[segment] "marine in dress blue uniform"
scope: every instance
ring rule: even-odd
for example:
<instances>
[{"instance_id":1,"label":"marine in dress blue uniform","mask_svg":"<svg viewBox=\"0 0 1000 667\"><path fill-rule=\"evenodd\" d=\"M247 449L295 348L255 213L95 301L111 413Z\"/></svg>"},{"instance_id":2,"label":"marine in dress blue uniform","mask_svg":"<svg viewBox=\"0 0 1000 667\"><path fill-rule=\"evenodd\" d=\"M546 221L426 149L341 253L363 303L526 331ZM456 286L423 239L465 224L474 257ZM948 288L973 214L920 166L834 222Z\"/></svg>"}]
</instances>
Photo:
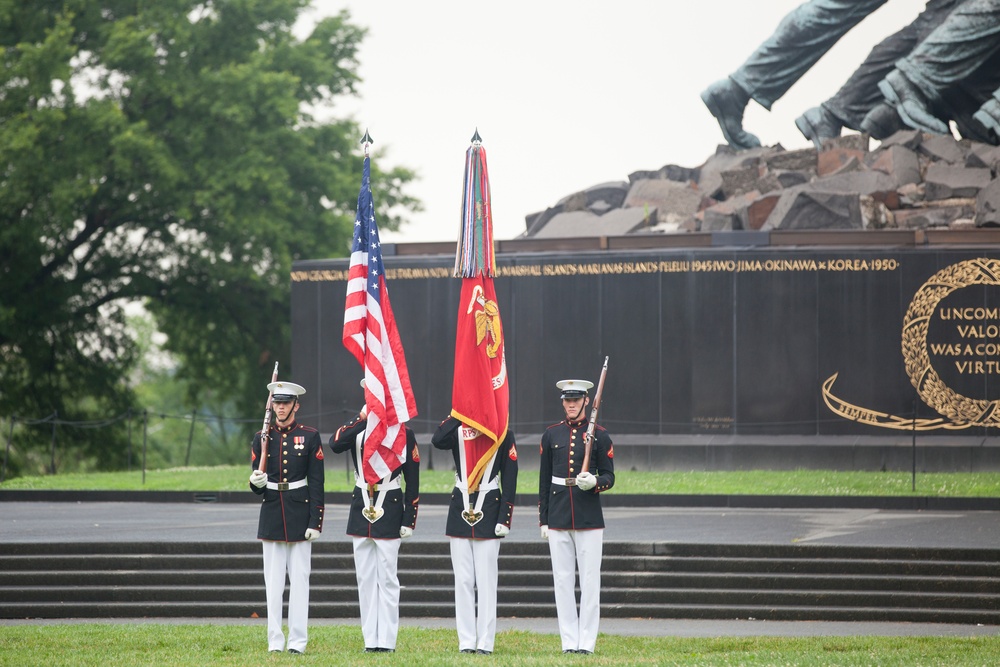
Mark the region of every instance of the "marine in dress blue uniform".
<instances>
[{"instance_id":1,"label":"marine in dress blue uniform","mask_svg":"<svg viewBox=\"0 0 1000 667\"><path fill-rule=\"evenodd\" d=\"M270 651L279 652L286 649L285 636L282 627L283 595L287 573L289 586L287 651L291 653L304 653L308 638L309 586L312 541L319 537L323 527L325 470L321 438L315 428L299 424L296 419L300 396L306 391L300 384L282 381L268 384L276 420L268 436L266 473L258 470L261 453L261 432L255 434L252 445L250 489L262 498L257 534L263 545L264 575L267 601L268 645Z\"/></svg>"},{"instance_id":2,"label":"marine in dress blue uniform","mask_svg":"<svg viewBox=\"0 0 1000 667\"><path fill-rule=\"evenodd\" d=\"M397 572L397 564L401 538L411 538L416 524L419 500L419 451L414 432L406 426L406 460L379 484L370 486L365 482L362 470L367 414L364 408L357 417L340 428L330 439L330 447L335 454L351 452L356 484L353 492L346 533L352 537L361 616L361 623L366 652L391 652L395 650L398 632L400 587Z\"/></svg>"},{"instance_id":3,"label":"marine in dress blue uniform","mask_svg":"<svg viewBox=\"0 0 1000 667\"><path fill-rule=\"evenodd\" d=\"M446 524L446 534L449 538L455 585L456 622L460 652L491 654L494 648L496 626L496 606L500 539L509 534L515 500L518 470L516 444L513 435L509 430L500 445L492 464L484 474L478 491L470 494L464 489L465 481L456 475L456 485L452 492ZM451 450L457 471L462 471L459 428L467 428L453 417L447 417L432 436L432 443L437 449ZM481 516L462 516L471 508L481 512ZM475 437L478 433L468 433L468 439ZM476 604L478 593L478 615Z\"/></svg>"},{"instance_id":4,"label":"marine in dress blue uniform","mask_svg":"<svg viewBox=\"0 0 1000 667\"><path fill-rule=\"evenodd\" d=\"M543 432L540 449L539 488L539 520L542 538L548 540L552 565L558 620L563 651L569 653L592 653L595 648L600 616L601 567L604 523L600 494L614 486L613 441L604 428L596 425L588 470L581 470L585 451L585 437L589 424L585 409L589 402L589 390L594 384L584 380L563 380L558 383L566 419ZM575 589L576 569L578 568L581 593L578 613Z\"/></svg>"}]
</instances>

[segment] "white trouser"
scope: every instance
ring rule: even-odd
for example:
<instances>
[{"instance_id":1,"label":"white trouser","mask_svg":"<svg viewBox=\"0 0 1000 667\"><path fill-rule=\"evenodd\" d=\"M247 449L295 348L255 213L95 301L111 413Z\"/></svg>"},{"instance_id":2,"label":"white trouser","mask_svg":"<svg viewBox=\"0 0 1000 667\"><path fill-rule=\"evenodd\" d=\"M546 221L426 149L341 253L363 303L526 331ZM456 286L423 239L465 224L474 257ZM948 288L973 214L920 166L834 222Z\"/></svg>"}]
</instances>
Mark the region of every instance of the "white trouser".
<instances>
[{"instance_id":1,"label":"white trouser","mask_svg":"<svg viewBox=\"0 0 1000 667\"><path fill-rule=\"evenodd\" d=\"M398 632L400 587L397 574L397 562L401 539L377 539L353 537L354 558L359 597L361 625L366 648L380 648L395 649Z\"/></svg>"},{"instance_id":2,"label":"white trouser","mask_svg":"<svg viewBox=\"0 0 1000 667\"><path fill-rule=\"evenodd\" d=\"M599 627L603 529L589 530L550 530L548 539L553 575L558 622L563 650L581 650L594 651ZM581 593L578 616L575 590L577 566L579 571Z\"/></svg>"},{"instance_id":3,"label":"white trouser","mask_svg":"<svg viewBox=\"0 0 1000 667\"><path fill-rule=\"evenodd\" d=\"M455 599L456 621L460 649L480 649L492 652L495 640L498 572L498 560L501 539L481 539L449 538L451 557L455 581ZM478 616L476 606L477 591L478 595Z\"/></svg>"},{"instance_id":4,"label":"white trouser","mask_svg":"<svg viewBox=\"0 0 1000 667\"><path fill-rule=\"evenodd\" d=\"M307 630L309 610L309 584L311 565L311 541L289 543L264 540L263 545L263 563L267 602L268 650L285 650L285 639L282 627L283 596L287 571L289 586L288 621L289 630L287 648L304 652L307 644Z\"/></svg>"}]
</instances>

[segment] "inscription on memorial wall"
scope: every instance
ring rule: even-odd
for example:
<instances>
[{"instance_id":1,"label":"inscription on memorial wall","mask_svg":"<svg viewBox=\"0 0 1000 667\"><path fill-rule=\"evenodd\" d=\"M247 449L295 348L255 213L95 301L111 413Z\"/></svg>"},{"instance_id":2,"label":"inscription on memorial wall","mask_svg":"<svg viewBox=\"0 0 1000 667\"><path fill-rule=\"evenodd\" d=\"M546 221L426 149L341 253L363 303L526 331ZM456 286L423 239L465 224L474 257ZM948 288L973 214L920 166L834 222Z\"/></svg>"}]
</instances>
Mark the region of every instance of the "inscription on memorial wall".
<instances>
[{"instance_id":1,"label":"inscription on memorial wall","mask_svg":"<svg viewBox=\"0 0 1000 667\"><path fill-rule=\"evenodd\" d=\"M932 275L913 295L901 327L900 348L906 373L921 400L941 417L919 418L914 415L899 416L882 412L872 406L858 405L834 393L837 372L821 383L820 394L828 408L843 419L876 427L903 430L964 429L976 426L1000 427L1000 260L979 258L952 264ZM666 274L837 273L891 273L901 271L901 260L891 256L844 256L802 257L720 257L700 259L687 255L679 258L624 261L578 261L498 264L497 278L548 278ZM455 279L452 266L387 267L388 281ZM294 283L319 282L346 282L349 276L346 268L293 271L290 277ZM726 430L732 426L732 418L725 415L696 415L693 423L701 431ZM891 340L886 340L887 354L895 347Z\"/></svg>"},{"instance_id":2,"label":"inscription on memorial wall","mask_svg":"<svg viewBox=\"0 0 1000 667\"><path fill-rule=\"evenodd\" d=\"M943 418L924 419L900 417L857 406L833 394L836 373L822 384L822 397L832 411L847 419L876 426L903 430L964 429L975 427L1000 427L1000 381L992 377L1000 374L1000 260L980 258L954 264L939 271L927 280L914 295L903 321L901 346L906 372L921 400Z\"/></svg>"},{"instance_id":3,"label":"inscription on memorial wall","mask_svg":"<svg viewBox=\"0 0 1000 667\"><path fill-rule=\"evenodd\" d=\"M903 323L902 348L908 376L923 401L956 424L972 426L1000 426L1000 407L996 396L990 396L988 388L992 383L982 381L998 373L998 325L1000 321L996 304L1000 303L1000 260L980 258L952 265L936 273L915 294Z\"/></svg>"},{"instance_id":4,"label":"inscription on memorial wall","mask_svg":"<svg viewBox=\"0 0 1000 667\"><path fill-rule=\"evenodd\" d=\"M932 363L942 375L1000 375L1000 308L992 307L951 305L939 307L932 317L928 342ZM958 296L982 303L982 295L970 293L984 290L968 288L959 294L948 297L947 301L954 301Z\"/></svg>"},{"instance_id":5,"label":"inscription on memorial wall","mask_svg":"<svg viewBox=\"0 0 1000 667\"><path fill-rule=\"evenodd\" d=\"M758 260L754 259L670 260L610 262L503 265L497 267L497 277L520 277L609 275L724 272L729 273L754 272L843 272L894 271L899 268L899 261L891 258L868 258L862 259L845 257L825 260L805 259L776 259ZM454 274L452 267L399 267L386 269L386 280L398 280L452 278ZM293 271L290 278L294 282L326 282L347 281L348 270L325 270Z\"/></svg>"},{"instance_id":6,"label":"inscription on memorial wall","mask_svg":"<svg viewBox=\"0 0 1000 667\"><path fill-rule=\"evenodd\" d=\"M558 261L532 262L527 256L524 263L499 263L496 276L501 279L510 279L516 284L518 278L559 280L583 277L606 277L664 275L671 276L717 274L780 274L791 275L824 272L829 273L887 273L896 271L901 267L897 258L878 256L824 255L820 257L803 257L799 254L774 257L728 256L723 254L704 259L687 255L645 259L639 258L629 261L608 261L603 258L594 258L598 261L581 261L578 255L574 261ZM438 281L455 280L453 267L449 264L434 266L390 266L386 268L386 277L390 284L395 281ZM699 413L691 415L691 424L695 432L706 433L731 432L737 422L731 414ZM294 283L318 282L323 283L346 282L349 277L345 259L345 269L323 269L295 271L290 275Z\"/></svg>"}]
</instances>

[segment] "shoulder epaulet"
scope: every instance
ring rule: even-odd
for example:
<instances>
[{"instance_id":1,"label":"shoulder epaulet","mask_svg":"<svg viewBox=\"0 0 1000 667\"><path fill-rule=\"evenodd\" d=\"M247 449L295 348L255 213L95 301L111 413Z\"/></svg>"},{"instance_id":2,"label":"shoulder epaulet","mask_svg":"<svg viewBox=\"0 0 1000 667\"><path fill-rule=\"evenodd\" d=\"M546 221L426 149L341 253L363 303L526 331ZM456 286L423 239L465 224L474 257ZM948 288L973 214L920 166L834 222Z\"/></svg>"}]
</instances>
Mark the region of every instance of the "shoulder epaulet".
<instances>
[{"instance_id":1,"label":"shoulder epaulet","mask_svg":"<svg viewBox=\"0 0 1000 667\"><path fill-rule=\"evenodd\" d=\"M299 425L299 429L300 428L304 430L313 432L317 432L319 431L315 428L310 426L303 425Z\"/></svg>"}]
</instances>

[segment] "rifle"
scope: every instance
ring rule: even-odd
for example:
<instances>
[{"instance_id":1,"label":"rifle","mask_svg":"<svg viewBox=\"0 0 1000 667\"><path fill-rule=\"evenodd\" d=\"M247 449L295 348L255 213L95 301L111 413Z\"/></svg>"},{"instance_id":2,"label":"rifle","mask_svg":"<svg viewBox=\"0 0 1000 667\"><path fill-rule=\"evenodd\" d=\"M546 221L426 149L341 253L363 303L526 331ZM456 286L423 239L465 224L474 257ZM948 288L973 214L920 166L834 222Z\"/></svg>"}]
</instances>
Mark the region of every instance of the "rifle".
<instances>
[{"instance_id":1,"label":"rifle","mask_svg":"<svg viewBox=\"0 0 1000 667\"><path fill-rule=\"evenodd\" d=\"M596 422L601 401L606 375L608 368L608 361L609 357L606 356L595 395L589 423L587 431L584 437L585 447L584 456L581 467L581 472L589 472L592 444L596 427Z\"/></svg>"},{"instance_id":2,"label":"rifle","mask_svg":"<svg viewBox=\"0 0 1000 667\"><path fill-rule=\"evenodd\" d=\"M266 403L265 412L261 434L261 458L258 470L266 473L267 457L269 438L269 434L272 410L273 398L273 390L269 390L269 395ZM277 382L278 376L278 363L276 361L272 375L271 383Z\"/></svg>"}]
</instances>

